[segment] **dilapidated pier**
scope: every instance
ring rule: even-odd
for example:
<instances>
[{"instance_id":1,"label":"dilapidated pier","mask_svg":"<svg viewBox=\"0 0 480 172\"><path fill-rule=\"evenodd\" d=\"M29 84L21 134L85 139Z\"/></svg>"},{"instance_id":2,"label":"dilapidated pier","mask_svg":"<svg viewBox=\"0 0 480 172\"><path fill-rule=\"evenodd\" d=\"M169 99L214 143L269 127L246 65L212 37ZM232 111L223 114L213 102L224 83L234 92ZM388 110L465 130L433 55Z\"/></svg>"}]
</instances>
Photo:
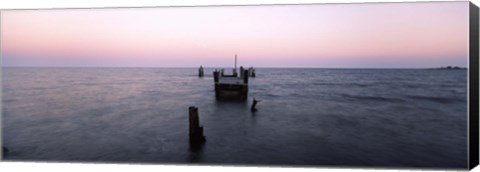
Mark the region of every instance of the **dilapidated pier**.
<instances>
[{"instance_id":1,"label":"dilapidated pier","mask_svg":"<svg viewBox=\"0 0 480 172\"><path fill-rule=\"evenodd\" d=\"M215 93L217 100L239 100L243 101L247 100L248 96L248 71L243 71L244 73L243 77L240 77L225 75L220 71L215 71L213 72L215 88Z\"/></svg>"},{"instance_id":2,"label":"dilapidated pier","mask_svg":"<svg viewBox=\"0 0 480 172\"><path fill-rule=\"evenodd\" d=\"M224 69L216 70L213 73L214 80L215 94L217 100L231 100L246 101L248 97L248 81L252 73L253 68L248 69L246 70L242 67L240 67L240 76L238 76L237 71L237 55L235 55L235 65L233 71L232 69L232 74L225 74Z\"/></svg>"}]
</instances>

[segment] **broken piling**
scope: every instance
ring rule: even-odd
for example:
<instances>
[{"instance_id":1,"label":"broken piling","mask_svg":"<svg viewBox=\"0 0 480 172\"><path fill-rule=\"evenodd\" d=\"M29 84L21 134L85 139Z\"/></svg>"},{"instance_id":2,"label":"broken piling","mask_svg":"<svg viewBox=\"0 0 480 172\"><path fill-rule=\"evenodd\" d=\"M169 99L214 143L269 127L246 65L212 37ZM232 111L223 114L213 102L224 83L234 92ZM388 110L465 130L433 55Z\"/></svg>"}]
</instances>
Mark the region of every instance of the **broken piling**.
<instances>
[{"instance_id":1,"label":"broken piling","mask_svg":"<svg viewBox=\"0 0 480 172\"><path fill-rule=\"evenodd\" d=\"M198 108L193 106L190 106L189 109L189 137L190 145L194 147L199 146L205 142L205 137L203 133L203 126L200 126L199 121Z\"/></svg>"}]
</instances>

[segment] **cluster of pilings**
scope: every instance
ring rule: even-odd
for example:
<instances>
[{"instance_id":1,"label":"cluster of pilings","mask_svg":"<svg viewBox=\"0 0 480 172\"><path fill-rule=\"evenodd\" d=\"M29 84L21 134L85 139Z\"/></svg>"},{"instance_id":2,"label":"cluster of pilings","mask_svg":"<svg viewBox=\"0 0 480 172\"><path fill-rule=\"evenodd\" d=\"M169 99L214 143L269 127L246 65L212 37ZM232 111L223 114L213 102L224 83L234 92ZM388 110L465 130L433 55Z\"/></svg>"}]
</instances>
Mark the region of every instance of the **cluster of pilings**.
<instances>
[{"instance_id":1,"label":"cluster of pilings","mask_svg":"<svg viewBox=\"0 0 480 172\"><path fill-rule=\"evenodd\" d=\"M226 75L223 73L223 69L219 71L217 70L216 69L213 73L214 81L215 84L220 83L220 78L224 77L228 77L232 78L233 77L237 77L237 75L236 74L232 75ZM243 84L248 84L248 81L249 71L245 70L242 69L244 68L239 68L241 69L241 73L240 78L241 79L243 80Z\"/></svg>"},{"instance_id":2,"label":"cluster of pilings","mask_svg":"<svg viewBox=\"0 0 480 172\"><path fill-rule=\"evenodd\" d=\"M241 79L242 78L246 76L249 77L256 77L255 70L253 67L249 67L248 69L244 69L243 66L240 66ZM245 75L244 71L247 71Z\"/></svg>"},{"instance_id":3,"label":"cluster of pilings","mask_svg":"<svg viewBox=\"0 0 480 172\"><path fill-rule=\"evenodd\" d=\"M245 76L250 77L256 77L255 70L253 67L251 67L247 69L244 69L241 65L240 70L240 78L244 78ZM227 75L224 73L224 69L220 69L219 74L223 77L237 77L238 75L235 69L232 70L232 74L231 75ZM203 77L204 75L204 70L203 66L200 66L198 70L198 75L199 77ZM246 71L248 72L245 72Z\"/></svg>"}]
</instances>

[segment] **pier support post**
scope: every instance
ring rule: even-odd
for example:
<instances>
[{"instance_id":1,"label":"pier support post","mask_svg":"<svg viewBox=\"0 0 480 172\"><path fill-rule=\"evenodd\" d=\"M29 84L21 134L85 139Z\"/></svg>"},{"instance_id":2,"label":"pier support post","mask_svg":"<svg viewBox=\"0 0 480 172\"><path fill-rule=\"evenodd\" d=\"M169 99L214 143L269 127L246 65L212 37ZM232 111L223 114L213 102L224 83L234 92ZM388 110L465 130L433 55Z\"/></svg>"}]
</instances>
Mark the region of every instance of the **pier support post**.
<instances>
[{"instance_id":1,"label":"pier support post","mask_svg":"<svg viewBox=\"0 0 480 172\"><path fill-rule=\"evenodd\" d=\"M216 71L213 72L214 79L214 83L218 83L220 75L220 72Z\"/></svg>"},{"instance_id":2,"label":"pier support post","mask_svg":"<svg viewBox=\"0 0 480 172\"><path fill-rule=\"evenodd\" d=\"M243 66L240 66L240 78L242 78L242 80L245 76L249 77L247 76L249 75L245 75Z\"/></svg>"},{"instance_id":3,"label":"pier support post","mask_svg":"<svg viewBox=\"0 0 480 172\"><path fill-rule=\"evenodd\" d=\"M197 146L199 146L205 142L205 137L203 134L203 126L200 126L199 122L198 109L197 107L191 106L189 108L189 137L190 145L194 147Z\"/></svg>"},{"instance_id":4,"label":"pier support post","mask_svg":"<svg viewBox=\"0 0 480 172\"><path fill-rule=\"evenodd\" d=\"M243 79L245 84L248 84L248 80L249 78L248 74L248 70L243 70L245 71L241 71L243 72L243 77L244 75Z\"/></svg>"},{"instance_id":5,"label":"pier support post","mask_svg":"<svg viewBox=\"0 0 480 172\"><path fill-rule=\"evenodd\" d=\"M219 87L218 84L221 73L219 71L215 70L213 73L214 79L215 91L215 95L217 99L219 97L218 88Z\"/></svg>"}]
</instances>

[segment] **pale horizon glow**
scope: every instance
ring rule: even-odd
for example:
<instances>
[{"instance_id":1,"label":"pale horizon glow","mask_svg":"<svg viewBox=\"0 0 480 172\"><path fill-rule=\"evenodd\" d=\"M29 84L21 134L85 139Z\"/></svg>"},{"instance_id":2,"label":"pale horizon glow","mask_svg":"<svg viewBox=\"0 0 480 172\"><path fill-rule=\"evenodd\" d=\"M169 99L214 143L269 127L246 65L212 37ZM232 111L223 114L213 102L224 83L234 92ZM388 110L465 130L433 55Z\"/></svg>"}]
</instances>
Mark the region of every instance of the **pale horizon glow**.
<instances>
[{"instance_id":1,"label":"pale horizon glow","mask_svg":"<svg viewBox=\"0 0 480 172\"><path fill-rule=\"evenodd\" d=\"M158 8L77 9L37 10L10 10L1 12L0 43L2 66L69 66L146 67L227 67L233 66L233 57L237 53L239 65L261 67L387 68L414 68L447 66L448 65L466 67L468 62L468 2L429 2L425 3L385 3L255 6L180 7Z\"/></svg>"}]
</instances>

